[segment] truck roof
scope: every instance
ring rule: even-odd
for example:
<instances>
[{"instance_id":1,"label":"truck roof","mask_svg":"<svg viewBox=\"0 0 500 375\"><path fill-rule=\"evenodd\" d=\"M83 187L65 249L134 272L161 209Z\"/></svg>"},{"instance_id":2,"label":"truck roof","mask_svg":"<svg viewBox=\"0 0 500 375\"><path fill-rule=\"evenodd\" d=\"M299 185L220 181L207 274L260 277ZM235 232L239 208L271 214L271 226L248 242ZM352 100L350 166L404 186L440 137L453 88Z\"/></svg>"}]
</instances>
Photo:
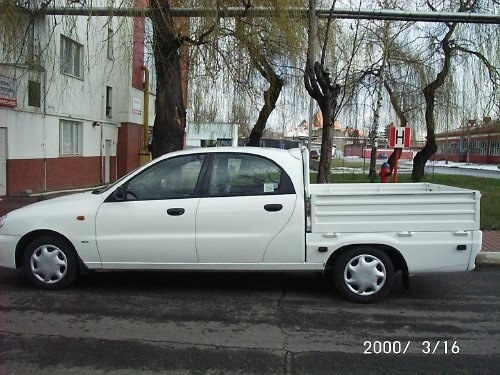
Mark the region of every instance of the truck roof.
<instances>
[{"instance_id":1,"label":"truck roof","mask_svg":"<svg viewBox=\"0 0 500 375\"><path fill-rule=\"evenodd\" d=\"M254 154L264 156L273 159L274 156L283 157L284 154L291 155L295 158L301 159L300 149L296 148L287 150L274 148L254 147L239 147L225 146L223 147L193 148L177 151L172 152L161 156L161 158L170 157L177 155L193 154L204 153L243 153Z\"/></svg>"}]
</instances>

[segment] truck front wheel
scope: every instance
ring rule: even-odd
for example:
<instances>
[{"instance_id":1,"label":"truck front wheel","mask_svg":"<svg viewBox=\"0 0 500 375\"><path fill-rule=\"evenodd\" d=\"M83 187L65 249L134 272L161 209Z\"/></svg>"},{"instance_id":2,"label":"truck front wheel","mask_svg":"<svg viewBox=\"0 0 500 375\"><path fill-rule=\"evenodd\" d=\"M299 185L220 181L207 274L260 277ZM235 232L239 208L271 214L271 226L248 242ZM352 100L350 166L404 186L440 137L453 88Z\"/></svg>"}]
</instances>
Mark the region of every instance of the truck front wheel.
<instances>
[{"instance_id":1,"label":"truck front wheel","mask_svg":"<svg viewBox=\"0 0 500 375\"><path fill-rule=\"evenodd\" d=\"M394 276L394 267L390 258L381 250L377 248L369 246L361 246L349 249L339 256L334 264L333 271L333 279L335 286L341 295L352 302L363 303L371 303L379 301L389 293L392 287Z\"/></svg>"},{"instance_id":2,"label":"truck front wheel","mask_svg":"<svg viewBox=\"0 0 500 375\"><path fill-rule=\"evenodd\" d=\"M34 239L27 247L24 256L23 266L25 274L31 282L40 288L45 289L61 289L70 285L75 279L77 275L77 257L71 245L66 241L58 237L51 235L44 235Z\"/></svg>"}]
</instances>

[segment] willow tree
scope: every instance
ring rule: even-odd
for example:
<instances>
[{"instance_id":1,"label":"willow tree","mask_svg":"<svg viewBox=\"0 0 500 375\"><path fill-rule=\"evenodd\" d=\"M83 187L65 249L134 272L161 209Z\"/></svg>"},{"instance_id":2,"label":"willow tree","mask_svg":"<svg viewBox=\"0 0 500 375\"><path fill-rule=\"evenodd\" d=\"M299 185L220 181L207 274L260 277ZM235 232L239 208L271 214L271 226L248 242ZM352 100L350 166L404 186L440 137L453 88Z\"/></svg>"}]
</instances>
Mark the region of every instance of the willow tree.
<instances>
[{"instance_id":1,"label":"willow tree","mask_svg":"<svg viewBox=\"0 0 500 375\"><path fill-rule=\"evenodd\" d=\"M382 104L384 84L385 82L385 72L388 56L388 51L390 47L389 40L389 33L390 25L389 21L385 21L382 30L382 52L380 66L377 75L378 80L377 95L373 117L373 123L370 132L371 150L370 161L369 176L372 183L378 177L376 169L377 149L377 137L380 121L380 112Z\"/></svg>"},{"instance_id":2,"label":"willow tree","mask_svg":"<svg viewBox=\"0 0 500 375\"><path fill-rule=\"evenodd\" d=\"M441 23L408 23L392 22L385 69L383 74L384 100L392 108L385 108L389 116L396 116L400 126L412 126L416 135L427 136L427 142L424 148L418 153L414 163L413 180L420 180L424 172L425 163L434 153L436 148L435 133L444 119L450 127L457 127L462 121L457 121L458 117L467 115L466 107L472 108L477 113L494 112L495 92L498 92L499 70L492 64L498 51L499 30L497 26ZM359 75L364 88L360 97L376 97L375 85L380 84L381 53L374 54L372 49L383 50L383 29L367 26L368 31L360 48L369 58ZM486 9L480 9L479 5L486 7L492 2L462 1L459 6L459 12L486 12ZM440 11L457 11L453 1L440 1ZM481 93L491 93L490 99L481 98ZM469 69L462 67L474 58L475 63L468 65ZM434 11L438 11L428 0L427 5ZM392 166L395 158L392 154L389 161ZM391 118L389 122L397 122ZM368 24L375 26L375 22Z\"/></svg>"},{"instance_id":3,"label":"willow tree","mask_svg":"<svg viewBox=\"0 0 500 375\"><path fill-rule=\"evenodd\" d=\"M252 117L256 118L247 134L243 134L249 138L247 145L259 146L269 118L276 106L285 83L286 65L290 65L290 61L301 52L302 29L297 27L296 22L291 24L290 19L297 19L297 14L287 8L300 5L300 1L278 0L237 1L217 2L215 5L219 18L216 31L211 37L211 41L194 51L196 61L204 67L192 66L196 70L203 71L205 76L210 76L209 82L225 86L223 91L228 92L231 85L234 94L229 97L218 97L223 103L209 103L204 106L199 99L201 89L204 97L211 94L206 91L206 84L194 83L195 91L196 109L214 115L220 108L228 108L230 113L225 115L239 122L243 119L250 122ZM242 7L246 10L250 10L254 7L267 7L275 13L272 17L247 17L246 11L235 17L223 18L228 7ZM251 107L259 107L258 116L251 116ZM221 74L230 80L221 82ZM250 101L253 105L244 105L246 101ZM213 110L205 110L211 106ZM209 119L214 122L214 116ZM194 117L198 117L195 112Z\"/></svg>"},{"instance_id":4,"label":"willow tree","mask_svg":"<svg viewBox=\"0 0 500 375\"><path fill-rule=\"evenodd\" d=\"M260 142L269 117L276 106L280 94L284 84L284 80L278 75L272 65L271 60L273 58L266 54L265 44L256 35L252 33L242 20L237 19L235 30L233 34L234 38L246 49L252 65L269 84L268 89L264 91L263 98L263 104L259 112L259 115L249 135L248 146L260 146Z\"/></svg>"},{"instance_id":5,"label":"willow tree","mask_svg":"<svg viewBox=\"0 0 500 375\"><path fill-rule=\"evenodd\" d=\"M452 61L458 54L463 53L476 57L481 64L485 66L489 73L491 82L494 86L498 87L499 79L499 70L487 58L484 54L475 49L481 46L475 45L473 49L467 45L462 45L463 40L455 38L458 23L446 23L445 28L444 35L433 37L432 44L437 44L435 53L439 54L441 58L440 66L436 71L435 75L432 81L425 85L422 91L425 101L426 142L424 147L416 154L413 161L412 181L420 181L424 175L425 164L429 159L437 151L437 147L435 134L436 124L436 101L438 90L443 87L452 69ZM457 12L471 12L478 11L480 4L479 0L461 0ZM427 3L433 12L439 10L428 1ZM470 40L467 42L473 44Z\"/></svg>"},{"instance_id":6,"label":"willow tree","mask_svg":"<svg viewBox=\"0 0 500 375\"><path fill-rule=\"evenodd\" d=\"M186 121L186 110L183 96L180 48L183 43L175 29L169 0L151 0L150 5L153 30L153 49L155 61L157 82L156 101L156 114L154 122L151 150L153 158L172 151L183 149Z\"/></svg>"}]
</instances>

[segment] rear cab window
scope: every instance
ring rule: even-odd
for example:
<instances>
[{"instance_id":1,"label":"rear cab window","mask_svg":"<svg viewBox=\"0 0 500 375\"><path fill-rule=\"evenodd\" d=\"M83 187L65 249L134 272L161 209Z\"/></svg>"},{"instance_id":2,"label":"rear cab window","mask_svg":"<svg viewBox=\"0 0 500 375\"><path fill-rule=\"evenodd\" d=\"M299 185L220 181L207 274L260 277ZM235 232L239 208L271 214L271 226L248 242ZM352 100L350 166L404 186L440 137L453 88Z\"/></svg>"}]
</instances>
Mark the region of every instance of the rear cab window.
<instances>
[{"instance_id":1,"label":"rear cab window","mask_svg":"<svg viewBox=\"0 0 500 375\"><path fill-rule=\"evenodd\" d=\"M230 153L221 153L214 155L207 191L207 196L239 196L260 195L291 194L295 193L293 185L289 176L281 167L271 160L257 155Z\"/></svg>"}]
</instances>

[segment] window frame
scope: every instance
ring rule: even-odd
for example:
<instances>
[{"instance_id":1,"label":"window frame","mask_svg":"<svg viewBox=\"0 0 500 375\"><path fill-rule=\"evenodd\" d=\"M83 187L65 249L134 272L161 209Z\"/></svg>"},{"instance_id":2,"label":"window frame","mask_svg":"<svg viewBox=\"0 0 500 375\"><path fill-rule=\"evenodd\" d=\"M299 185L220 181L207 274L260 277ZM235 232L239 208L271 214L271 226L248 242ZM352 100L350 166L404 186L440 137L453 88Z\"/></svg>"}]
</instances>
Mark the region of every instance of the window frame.
<instances>
[{"instance_id":1,"label":"window frame","mask_svg":"<svg viewBox=\"0 0 500 375\"><path fill-rule=\"evenodd\" d=\"M81 156L83 147L83 123L77 121L62 119L60 119L59 124L59 157L68 157ZM71 138L72 152L65 152L64 141L64 129L63 129L65 125L71 125Z\"/></svg>"},{"instance_id":2,"label":"window frame","mask_svg":"<svg viewBox=\"0 0 500 375\"><path fill-rule=\"evenodd\" d=\"M83 45L72 39L62 34L60 36L60 73L83 80L84 76L83 75Z\"/></svg>"},{"instance_id":3,"label":"window frame","mask_svg":"<svg viewBox=\"0 0 500 375\"><path fill-rule=\"evenodd\" d=\"M114 47L113 42L114 32L112 28L108 27L107 34L107 58L110 60L114 60Z\"/></svg>"},{"instance_id":4,"label":"window frame","mask_svg":"<svg viewBox=\"0 0 500 375\"><path fill-rule=\"evenodd\" d=\"M264 156L250 153L240 152L219 152L211 154L210 162L207 167L207 171L203 185L203 197L209 198L226 197L241 197L266 196L296 194L296 191L291 178L285 170L276 162ZM279 189L271 192L264 192L256 194L252 192L233 194L209 194L210 186L212 181L214 168L216 160L216 157L221 155L231 158L240 158L247 157L261 159L275 166L280 172L280 176Z\"/></svg>"},{"instance_id":5,"label":"window frame","mask_svg":"<svg viewBox=\"0 0 500 375\"><path fill-rule=\"evenodd\" d=\"M138 201L171 200L184 199L201 198L201 191L207 167L209 163L209 155L205 153L194 153L196 154L181 155L169 158L163 159L136 174L125 182L122 186L127 197L122 201L132 201L136 202ZM202 163L193 192L189 197L155 197L145 198L133 197L129 199L130 194L128 191L130 184L134 182L138 178L145 175L155 168L159 167L163 164L182 158L192 157L194 156L203 157ZM112 193L106 201L109 202L113 202L118 200Z\"/></svg>"},{"instance_id":6,"label":"window frame","mask_svg":"<svg viewBox=\"0 0 500 375\"><path fill-rule=\"evenodd\" d=\"M41 107L41 83L35 80L28 80L28 106L39 108Z\"/></svg>"},{"instance_id":7,"label":"window frame","mask_svg":"<svg viewBox=\"0 0 500 375\"><path fill-rule=\"evenodd\" d=\"M106 117L111 119L113 116L113 88L110 86L106 86L105 109L105 113Z\"/></svg>"}]
</instances>

